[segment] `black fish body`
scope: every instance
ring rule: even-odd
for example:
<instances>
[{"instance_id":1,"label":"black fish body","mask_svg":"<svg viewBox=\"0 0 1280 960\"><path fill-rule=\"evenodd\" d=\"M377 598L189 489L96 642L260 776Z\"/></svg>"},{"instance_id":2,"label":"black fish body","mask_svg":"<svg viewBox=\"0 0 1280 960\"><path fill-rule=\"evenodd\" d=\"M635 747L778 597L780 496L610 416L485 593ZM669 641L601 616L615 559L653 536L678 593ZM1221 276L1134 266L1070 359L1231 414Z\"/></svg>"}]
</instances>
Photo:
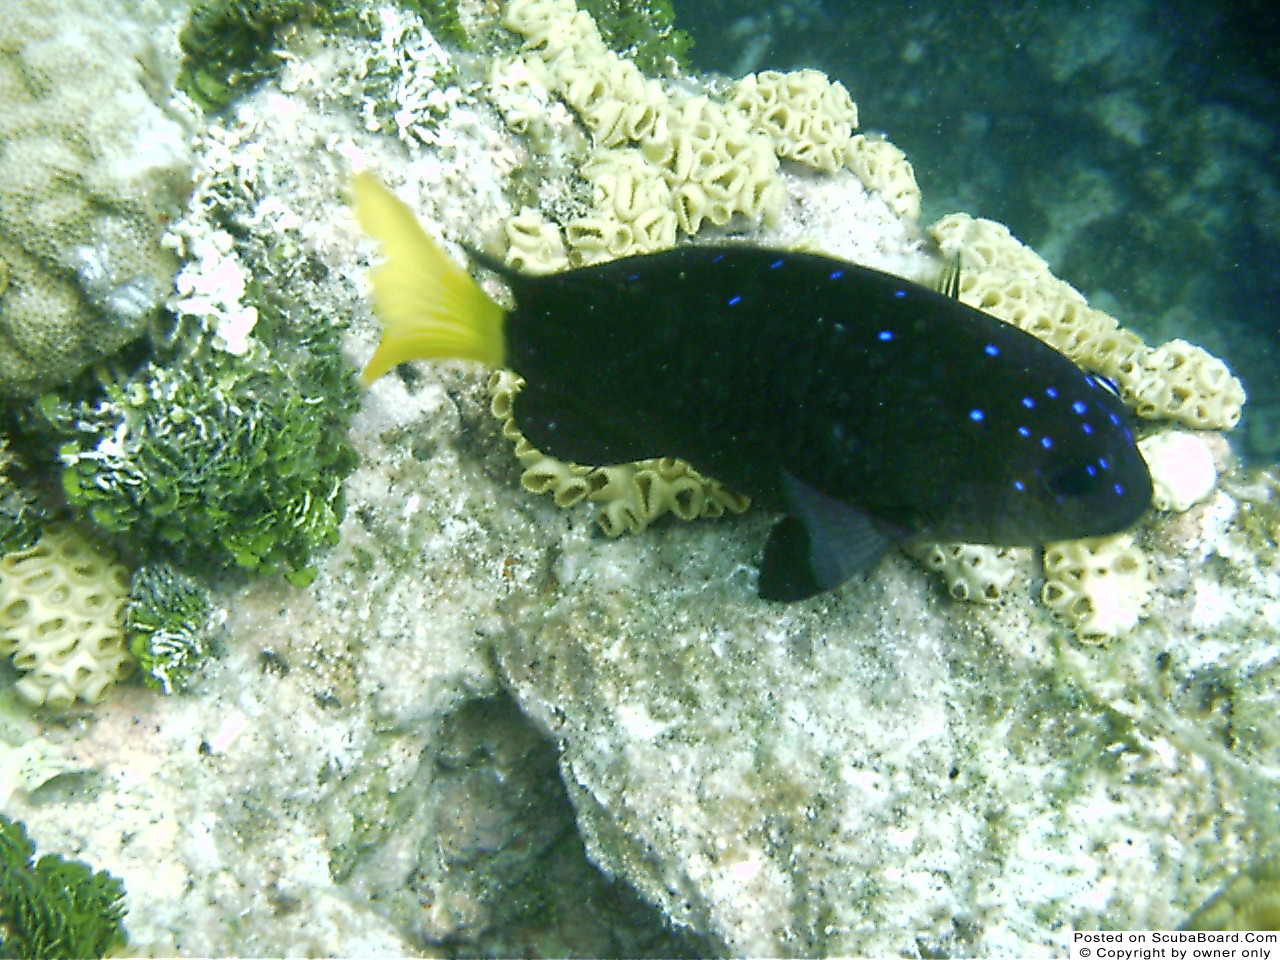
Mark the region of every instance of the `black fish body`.
<instances>
[{"instance_id":1,"label":"black fish body","mask_svg":"<svg viewBox=\"0 0 1280 960\"><path fill-rule=\"evenodd\" d=\"M1150 477L1127 426L1128 410L1106 386L1050 347L1022 331L925 286L824 256L736 245L684 247L543 276L524 275L484 258L511 286L516 306L506 319L504 362L526 379L513 415L533 445L563 459L596 465L672 455L788 516L773 532L761 567L761 594L772 599L798 599L832 587L875 561L892 542L912 539L1022 546L1117 532L1132 525L1150 505Z\"/></svg>"}]
</instances>

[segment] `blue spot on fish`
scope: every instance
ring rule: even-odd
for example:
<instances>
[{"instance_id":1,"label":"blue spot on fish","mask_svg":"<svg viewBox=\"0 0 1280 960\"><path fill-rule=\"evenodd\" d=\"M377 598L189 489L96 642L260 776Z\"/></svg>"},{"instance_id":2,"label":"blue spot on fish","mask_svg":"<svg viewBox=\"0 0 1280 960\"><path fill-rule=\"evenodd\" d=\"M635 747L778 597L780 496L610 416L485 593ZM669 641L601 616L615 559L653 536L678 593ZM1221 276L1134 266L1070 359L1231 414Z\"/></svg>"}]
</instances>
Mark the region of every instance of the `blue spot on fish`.
<instances>
[{"instance_id":1,"label":"blue spot on fish","mask_svg":"<svg viewBox=\"0 0 1280 960\"><path fill-rule=\"evenodd\" d=\"M893 296L896 298L906 298L906 291L901 289L893 291Z\"/></svg>"},{"instance_id":2,"label":"blue spot on fish","mask_svg":"<svg viewBox=\"0 0 1280 960\"><path fill-rule=\"evenodd\" d=\"M1024 407L1028 409L1034 409L1036 405L1034 400L1030 397L1023 397L1021 402Z\"/></svg>"},{"instance_id":3,"label":"blue spot on fish","mask_svg":"<svg viewBox=\"0 0 1280 960\"><path fill-rule=\"evenodd\" d=\"M890 341L894 339L894 332L887 330L883 330L878 333L878 340L885 342Z\"/></svg>"},{"instance_id":4,"label":"blue spot on fish","mask_svg":"<svg viewBox=\"0 0 1280 960\"><path fill-rule=\"evenodd\" d=\"M1019 480L1015 480L1013 485L1016 490L1020 492L1024 492L1026 488L1024 483Z\"/></svg>"},{"instance_id":5,"label":"blue spot on fish","mask_svg":"<svg viewBox=\"0 0 1280 960\"><path fill-rule=\"evenodd\" d=\"M832 271L829 275L829 279L833 281L839 279L844 275L844 271L839 269Z\"/></svg>"},{"instance_id":6,"label":"blue spot on fish","mask_svg":"<svg viewBox=\"0 0 1280 960\"><path fill-rule=\"evenodd\" d=\"M1054 387L1046 388L1045 393L1048 397L1052 399L1056 399L1058 395L1058 391Z\"/></svg>"},{"instance_id":7,"label":"blue spot on fish","mask_svg":"<svg viewBox=\"0 0 1280 960\"><path fill-rule=\"evenodd\" d=\"M992 357L999 355L999 348L993 344L987 344L984 349L985 354Z\"/></svg>"},{"instance_id":8,"label":"blue spot on fish","mask_svg":"<svg viewBox=\"0 0 1280 960\"><path fill-rule=\"evenodd\" d=\"M1076 414L1081 415L1085 413L1087 408L1085 403L1081 401L1075 401L1072 405L1072 409Z\"/></svg>"},{"instance_id":9,"label":"blue spot on fish","mask_svg":"<svg viewBox=\"0 0 1280 960\"><path fill-rule=\"evenodd\" d=\"M783 265L785 261L782 259L778 259L769 264L770 269L776 269Z\"/></svg>"},{"instance_id":10,"label":"blue spot on fish","mask_svg":"<svg viewBox=\"0 0 1280 960\"><path fill-rule=\"evenodd\" d=\"M1025 426L1020 426L1017 431L1019 435L1025 438L1029 438L1031 436L1031 432L1029 428Z\"/></svg>"},{"instance_id":11,"label":"blue spot on fish","mask_svg":"<svg viewBox=\"0 0 1280 960\"><path fill-rule=\"evenodd\" d=\"M985 418L984 410L978 409L974 409L969 412L969 418L975 422L982 422Z\"/></svg>"},{"instance_id":12,"label":"blue spot on fish","mask_svg":"<svg viewBox=\"0 0 1280 960\"><path fill-rule=\"evenodd\" d=\"M726 254L720 253L712 257L711 261L713 264L717 264L721 262L724 258Z\"/></svg>"},{"instance_id":13,"label":"blue spot on fish","mask_svg":"<svg viewBox=\"0 0 1280 960\"><path fill-rule=\"evenodd\" d=\"M735 306L742 301L742 296L736 295L732 297L727 301L729 306Z\"/></svg>"},{"instance_id":14,"label":"blue spot on fish","mask_svg":"<svg viewBox=\"0 0 1280 960\"><path fill-rule=\"evenodd\" d=\"M1048 449L1052 448L1054 442L1048 437L1046 436L1041 438L1040 443L1043 448Z\"/></svg>"},{"instance_id":15,"label":"blue spot on fish","mask_svg":"<svg viewBox=\"0 0 1280 960\"><path fill-rule=\"evenodd\" d=\"M1088 423L1083 423L1082 428L1083 432L1087 435L1092 435L1094 431L1092 425Z\"/></svg>"}]
</instances>

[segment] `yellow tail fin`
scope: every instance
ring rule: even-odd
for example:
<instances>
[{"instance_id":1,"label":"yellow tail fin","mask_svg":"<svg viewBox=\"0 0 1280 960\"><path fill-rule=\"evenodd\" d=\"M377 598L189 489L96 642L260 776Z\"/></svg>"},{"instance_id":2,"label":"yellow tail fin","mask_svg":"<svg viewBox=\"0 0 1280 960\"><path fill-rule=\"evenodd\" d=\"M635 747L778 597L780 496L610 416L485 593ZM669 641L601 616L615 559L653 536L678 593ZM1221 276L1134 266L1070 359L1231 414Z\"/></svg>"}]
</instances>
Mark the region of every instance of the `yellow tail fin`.
<instances>
[{"instance_id":1,"label":"yellow tail fin","mask_svg":"<svg viewBox=\"0 0 1280 960\"><path fill-rule=\"evenodd\" d=\"M380 344L359 377L366 387L397 364L411 359L452 358L475 360L496 368L504 365L503 309L488 298L467 272L454 263L439 245L426 233L411 210L368 170L355 175L353 189L356 216L362 228L377 241L386 260L371 271L374 305L384 328Z\"/></svg>"}]
</instances>

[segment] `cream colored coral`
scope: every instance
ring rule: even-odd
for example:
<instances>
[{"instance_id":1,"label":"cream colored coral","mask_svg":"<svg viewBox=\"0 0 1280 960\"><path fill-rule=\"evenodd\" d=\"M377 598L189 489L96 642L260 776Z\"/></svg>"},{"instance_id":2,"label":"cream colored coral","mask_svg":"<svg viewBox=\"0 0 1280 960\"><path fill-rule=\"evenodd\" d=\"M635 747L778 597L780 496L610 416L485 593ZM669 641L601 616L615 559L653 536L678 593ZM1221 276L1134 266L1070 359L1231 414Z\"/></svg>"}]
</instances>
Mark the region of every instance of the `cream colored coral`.
<instances>
[{"instance_id":1,"label":"cream colored coral","mask_svg":"<svg viewBox=\"0 0 1280 960\"><path fill-rule=\"evenodd\" d=\"M514 441L516 457L524 468L521 477L521 484L526 490L537 495L550 495L557 506L563 508L573 507L590 496L593 488L591 478L594 468L565 462L538 451L521 433L510 418L504 424L503 432L506 437Z\"/></svg>"},{"instance_id":2,"label":"cream colored coral","mask_svg":"<svg viewBox=\"0 0 1280 960\"><path fill-rule=\"evenodd\" d=\"M1142 418L1171 420L1200 429L1230 429L1238 422L1245 397L1243 387L1222 362L1202 349L1177 339L1152 350L1136 336L1121 329L1114 318L1089 306L1079 292L1053 275L1045 261L1014 238L1002 224L953 213L928 228L945 255L961 257L960 299L1040 338L1065 354L1084 369L1106 376L1118 385L1123 399Z\"/></svg>"},{"instance_id":3,"label":"cream colored coral","mask_svg":"<svg viewBox=\"0 0 1280 960\"><path fill-rule=\"evenodd\" d=\"M635 64L609 53L596 34L590 48L594 56L566 65L559 71L560 81L559 88L602 147L614 147L663 135L663 123L667 108L666 96L656 81L646 79Z\"/></svg>"},{"instance_id":4,"label":"cream colored coral","mask_svg":"<svg viewBox=\"0 0 1280 960\"><path fill-rule=\"evenodd\" d=\"M672 207L672 194L660 170L654 167L638 149L597 150L583 168L583 174L593 185L595 213L568 223L566 234L576 262L582 264L614 259L622 256L660 251L675 245L678 218Z\"/></svg>"},{"instance_id":5,"label":"cream colored coral","mask_svg":"<svg viewBox=\"0 0 1280 960\"><path fill-rule=\"evenodd\" d=\"M784 196L777 159L770 139L752 131L741 114L706 97L695 97L682 102L670 116L668 139L651 141L641 147L651 160L662 163L681 230L691 235L701 230L704 220L723 227L737 213L773 226L781 211Z\"/></svg>"},{"instance_id":6,"label":"cream colored coral","mask_svg":"<svg viewBox=\"0 0 1280 960\"><path fill-rule=\"evenodd\" d=\"M749 499L728 490L721 484L704 476L683 461L673 458L659 458L622 465L599 468L593 472L593 481L605 481L592 493L591 499L603 503L595 516L602 530L609 536L640 532L655 520L670 513L684 520L717 518L726 512L741 513L749 506Z\"/></svg>"},{"instance_id":7,"label":"cream colored coral","mask_svg":"<svg viewBox=\"0 0 1280 960\"><path fill-rule=\"evenodd\" d=\"M1139 449L1147 463L1153 483L1153 504L1157 509L1181 512L1208 498L1216 485L1217 471L1212 451L1201 437L1181 431L1170 430L1145 438L1138 443Z\"/></svg>"},{"instance_id":8,"label":"cream colored coral","mask_svg":"<svg viewBox=\"0 0 1280 960\"><path fill-rule=\"evenodd\" d=\"M1122 534L1118 536L1090 538L1053 544L1045 547L1044 568L1046 580L1042 592L1042 601L1068 622L1080 638L1098 641L1127 633L1135 627L1144 613L1150 593L1150 585L1145 557L1134 545L1132 535Z\"/></svg>"},{"instance_id":9,"label":"cream colored coral","mask_svg":"<svg viewBox=\"0 0 1280 960\"><path fill-rule=\"evenodd\" d=\"M821 71L803 69L792 72L768 71L749 75L734 83L729 102L742 113L752 127L770 138L779 157L803 163L828 173L834 173L845 165L852 135L858 123L857 108L843 84L831 81Z\"/></svg>"},{"instance_id":10,"label":"cream colored coral","mask_svg":"<svg viewBox=\"0 0 1280 960\"><path fill-rule=\"evenodd\" d=\"M532 493L550 495L558 506L570 507L587 500L600 504L595 519L608 536L639 532L668 512L686 520L715 518L727 512L742 513L749 505L749 499L726 489L720 482L705 477L682 461L671 458L651 459L629 464L596 467L567 463L538 451L522 434L513 417L514 403L524 380L508 370L496 371L489 380L492 413L503 422L503 435L515 444L515 453L524 468L520 483Z\"/></svg>"},{"instance_id":11,"label":"cream colored coral","mask_svg":"<svg viewBox=\"0 0 1280 960\"><path fill-rule=\"evenodd\" d=\"M903 220L914 223L920 218L922 194L916 180L913 167L902 151L886 139L859 134L852 137L845 151L845 166L857 176L869 190L882 196L891 209Z\"/></svg>"},{"instance_id":12,"label":"cream colored coral","mask_svg":"<svg viewBox=\"0 0 1280 960\"><path fill-rule=\"evenodd\" d=\"M503 25L525 36L524 48L538 53L544 61L553 62L561 58L572 59L574 48L582 46L594 29L594 24L589 31L582 25L574 0L509 0L504 11Z\"/></svg>"},{"instance_id":13,"label":"cream colored coral","mask_svg":"<svg viewBox=\"0 0 1280 960\"><path fill-rule=\"evenodd\" d=\"M619 57L608 49L591 17L569 0L513 0L507 5L503 25L525 36L524 50L538 56L546 66L552 85L590 129L599 145L612 146L643 139L656 131L667 100L657 82L646 79L633 62Z\"/></svg>"},{"instance_id":14,"label":"cream colored coral","mask_svg":"<svg viewBox=\"0 0 1280 960\"><path fill-rule=\"evenodd\" d=\"M1202 348L1180 339L1175 339L1147 352L1129 387L1131 401L1140 416L1174 420L1197 429L1231 429L1239 421L1245 396L1243 388L1223 362Z\"/></svg>"},{"instance_id":15,"label":"cream colored coral","mask_svg":"<svg viewBox=\"0 0 1280 960\"><path fill-rule=\"evenodd\" d=\"M990 603L1001 601L1017 574L1017 554L1009 548L967 544L926 544L911 547L907 551L927 568L937 573L946 581L950 595L957 600Z\"/></svg>"},{"instance_id":16,"label":"cream colored coral","mask_svg":"<svg viewBox=\"0 0 1280 960\"><path fill-rule=\"evenodd\" d=\"M489 96L502 115L508 127L518 133L541 137L545 134L554 109L547 86L548 80L545 68L540 60L516 57L505 60L495 60L489 71ZM560 107L560 112L567 117L567 111Z\"/></svg>"},{"instance_id":17,"label":"cream colored coral","mask_svg":"<svg viewBox=\"0 0 1280 960\"><path fill-rule=\"evenodd\" d=\"M557 272L568 267L568 259L559 229L555 224L548 221L534 208L525 207L506 224L505 230L508 247L505 259L507 264L524 273L543 274Z\"/></svg>"},{"instance_id":18,"label":"cream colored coral","mask_svg":"<svg viewBox=\"0 0 1280 960\"><path fill-rule=\"evenodd\" d=\"M128 592L129 580L127 570L69 526L48 530L34 546L0 557L0 655L12 655L13 665L25 674L14 687L28 703L62 709L70 706L77 698L88 703L100 702L109 686L132 671L135 662L124 646L122 611Z\"/></svg>"},{"instance_id":19,"label":"cream colored coral","mask_svg":"<svg viewBox=\"0 0 1280 960\"><path fill-rule=\"evenodd\" d=\"M664 248L675 242L674 222L686 235L698 232L706 222L722 227L736 215L772 224L780 214L783 196L775 144L769 137L756 131L741 110L698 96L674 102L658 82L644 77L635 64L608 50L590 17L568 0L511 0L502 23L525 37L525 57L538 57L550 87L572 107L594 138L598 212L565 226L572 257L578 262L590 262ZM822 93L805 95L831 115L853 112L829 83ZM814 120L808 127L834 137L840 127L830 118ZM789 120L798 135L804 124L800 100L790 108ZM810 79L797 85L802 91L818 85ZM616 158L610 152L630 147Z\"/></svg>"}]
</instances>

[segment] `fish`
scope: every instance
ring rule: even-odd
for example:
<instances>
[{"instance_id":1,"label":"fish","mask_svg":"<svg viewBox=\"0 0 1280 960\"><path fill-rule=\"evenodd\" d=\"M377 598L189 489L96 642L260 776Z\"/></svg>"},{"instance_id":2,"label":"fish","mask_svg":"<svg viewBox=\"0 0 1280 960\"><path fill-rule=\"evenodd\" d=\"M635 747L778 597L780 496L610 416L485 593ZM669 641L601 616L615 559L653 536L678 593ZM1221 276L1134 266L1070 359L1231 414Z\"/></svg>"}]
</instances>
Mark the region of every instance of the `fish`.
<instances>
[{"instance_id":1,"label":"fish","mask_svg":"<svg viewBox=\"0 0 1280 960\"><path fill-rule=\"evenodd\" d=\"M460 358L513 370L526 380L512 411L517 425L534 447L564 460L599 466L673 456L782 515L768 535L759 564L756 593L765 600L793 602L821 594L872 568L892 546L936 541L1023 547L1121 532L1139 521L1152 503L1151 477L1133 438L1129 412L1111 385L1028 333L961 302L950 292L832 257L740 243L691 244L544 275L526 274L470 246L466 252L508 286L515 306L504 310L428 234L412 211L369 171L356 174L352 187L356 220L380 245L384 260L370 272L374 306L383 328L380 342L360 377L366 386L407 359Z\"/></svg>"}]
</instances>

